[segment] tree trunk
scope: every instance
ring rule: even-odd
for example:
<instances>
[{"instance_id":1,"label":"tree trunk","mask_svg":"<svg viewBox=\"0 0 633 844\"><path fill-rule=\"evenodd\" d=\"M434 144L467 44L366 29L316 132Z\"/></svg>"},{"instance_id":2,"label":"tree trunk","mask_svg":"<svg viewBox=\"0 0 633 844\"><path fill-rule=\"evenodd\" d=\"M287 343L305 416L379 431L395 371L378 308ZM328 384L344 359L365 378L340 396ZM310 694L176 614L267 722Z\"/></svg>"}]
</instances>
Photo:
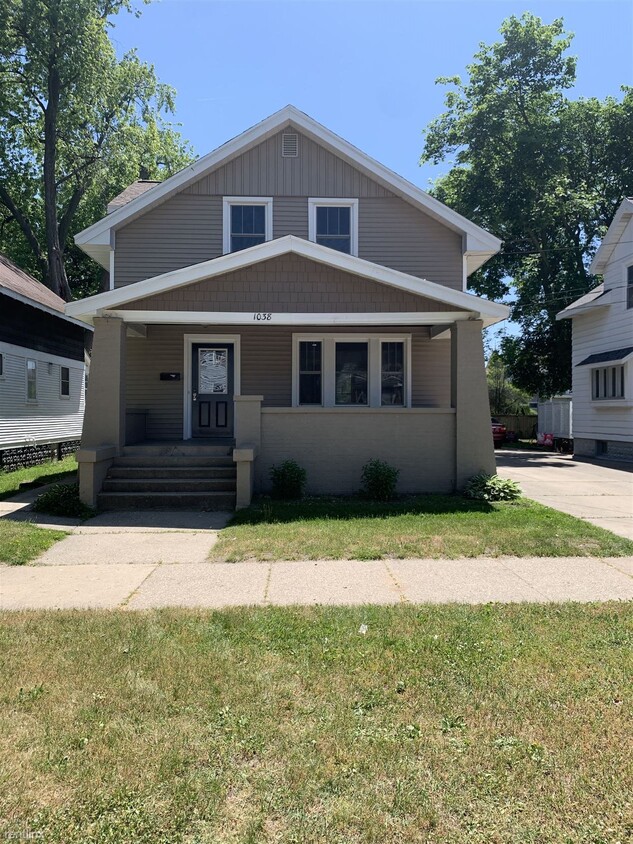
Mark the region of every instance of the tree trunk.
<instances>
[{"instance_id":1,"label":"tree trunk","mask_svg":"<svg viewBox=\"0 0 633 844\"><path fill-rule=\"evenodd\" d=\"M47 284L54 292L66 301L70 301L71 295L63 261L63 244L60 243L57 210L56 160L57 142L57 122L61 87L59 74L56 64L56 57L54 53L49 59L48 98L45 114L44 141L44 189L45 221L48 267Z\"/></svg>"}]
</instances>

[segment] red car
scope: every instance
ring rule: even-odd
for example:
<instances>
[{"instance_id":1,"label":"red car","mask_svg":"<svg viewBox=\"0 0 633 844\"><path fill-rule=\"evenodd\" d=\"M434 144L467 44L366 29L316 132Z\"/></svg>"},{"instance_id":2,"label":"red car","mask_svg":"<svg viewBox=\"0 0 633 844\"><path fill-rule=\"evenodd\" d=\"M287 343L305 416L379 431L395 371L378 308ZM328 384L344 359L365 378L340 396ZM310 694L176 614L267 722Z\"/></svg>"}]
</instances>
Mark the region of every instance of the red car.
<instances>
[{"instance_id":1,"label":"red car","mask_svg":"<svg viewBox=\"0 0 633 844\"><path fill-rule=\"evenodd\" d=\"M491 418L491 423L493 440L494 446L498 446L505 442L507 430L505 425L494 418Z\"/></svg>"}]
</instances>

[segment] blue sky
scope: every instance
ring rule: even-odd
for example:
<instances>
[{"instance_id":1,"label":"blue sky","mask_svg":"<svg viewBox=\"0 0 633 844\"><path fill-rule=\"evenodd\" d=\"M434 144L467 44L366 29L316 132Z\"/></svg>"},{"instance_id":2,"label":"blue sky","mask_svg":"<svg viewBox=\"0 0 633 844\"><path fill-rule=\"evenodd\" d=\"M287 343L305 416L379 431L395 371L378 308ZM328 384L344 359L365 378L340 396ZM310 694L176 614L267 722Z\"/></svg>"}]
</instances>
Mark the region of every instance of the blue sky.
<instances>
[{"instance_id":1,"label":"blue sky","mask_svg":"<svg viewBox=\"0 0 633 844\"><path fill-rule=\"evenodd\" d=\"M531 3L500 0L290 0L278 3L266 0L164 0L143 7L140 19L126 13L116 16L112 37L119 54L136 47L141 58L153 64L160 79L177 89L177 119L184 137L191 141L197 155L203 155L290 102L399 174L425 189L446 167L419 166L424 127L443 110L444 87L434 84L438 76L463 75L481 41L488 44L500 39L498 30L505 17L531 11L547 22L562 16L566 29L576 34L570 52L578 57L577 84L570 96L618 96L621 84L633 85L633 2L629 0L551 0Z\"/></svg>"},{"instance_id":2,"label":"blue sky","mask_svg":"<svg viewBox=\"0 0 633 844\"><path fill-rule=\"evenodd\" d=\"M431 166L419 167L423 128L443 110L443 87L434 84L435 77L462 74L481 43L499 40L498 28L505 17L529 10L548 22L562 16L567 29L575 33L571 52L578 56L578 83L573 95L601 97L618 94L621 84L633 85L633 3L629 0L556 0L530 4L508 0L445 0L387 0L287 0L273 3L266 0L164 0L142 7L140 19L124 13L116 17L112 37L120 54L136 46L141 58L154 64L159 78L177 89L177 120L199 156L207 152L290 102L423 189L436 174Z\"/></svg>"}]
</instances>

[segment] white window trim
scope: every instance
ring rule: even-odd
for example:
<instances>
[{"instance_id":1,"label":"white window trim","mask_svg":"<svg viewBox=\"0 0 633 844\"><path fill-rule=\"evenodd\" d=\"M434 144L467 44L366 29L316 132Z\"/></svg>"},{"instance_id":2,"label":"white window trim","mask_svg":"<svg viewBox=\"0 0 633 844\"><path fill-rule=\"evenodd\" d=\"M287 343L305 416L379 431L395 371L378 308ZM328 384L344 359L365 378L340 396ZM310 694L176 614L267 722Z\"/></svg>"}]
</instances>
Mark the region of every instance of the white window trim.
<instances>
[{"instance_id":1,"label":"white window trim","mask_svg":"<svg viewBox=\"0 0 633 844\"><path fill-rule=\"evenodd\" d=\"M320 405L299 405L299 342L318 341L322 343L322 402L320 407L329 408L353 409L360 411L380 408L388 412L392 410L400 410L411 407L411 334L377 334L360 332L355 334L335 333L321 333L293 334L292 365L292 406L304 409L314 409ZM367 342L369 347L368 368L369 402L365 405L341 405L335 403L335 346L336 342ZM381 346L383 342L404 342L405 378L405 405L390 406L381 404Z\"/></svg>"},{"instance_id":2,"label":"white window trim","mask_svg":"<svg viewBox=\"0 0 633 844\"><path fill-rule=\"evenodd\" d=\"M232 205L252 205L265 207L265 241L272 241L273 233L273 197L224 196L223 199L223 254L231 254L231 215L230 210Z\"/></svg>"},{"instance_id":3,"label":"white window trim","mask_svg":"<svg viewBox=\"0 0 633 844\"><path fill-rule=\"evenodd\" d=\"M313 242L316 242L316 211L317 207L350 207L351 211L350 218L350 232L351 236L350 245L350 254L354 256L358 256L358 208L359 200L356 198L316 198L310 197L308 200L308 239Z\"/></svg>"},{"instance_id":4,"label":"white window trim","mask_svg":"<svg viewBox=\"0 0 633 844\"><path fill-rule=\"evenodd\" d=\"M603 405L606 403L612 402L618 405L626 402L628 389L628 375L626 363L612 364L608 363L604 366L593 367L590 371L590 386L591 400L598 405ZM615 369L623 369L623 380L624 392L622 396L608 396L610 395L600 396L596 395L595 386L595 373L605 370Z\"/></svg>"}]
</instances>

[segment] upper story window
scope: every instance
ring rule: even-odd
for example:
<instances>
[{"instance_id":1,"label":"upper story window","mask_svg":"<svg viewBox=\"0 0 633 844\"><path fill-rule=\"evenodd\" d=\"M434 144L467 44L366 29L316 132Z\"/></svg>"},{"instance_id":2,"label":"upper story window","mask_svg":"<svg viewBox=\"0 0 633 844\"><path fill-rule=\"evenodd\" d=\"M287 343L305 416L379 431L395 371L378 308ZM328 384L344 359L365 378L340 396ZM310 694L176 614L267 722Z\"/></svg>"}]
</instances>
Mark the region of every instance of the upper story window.
<instances>
[{"instance_id":1,"label":"upper story window","mask_svg":"<svg viewBox=\"0 0 633 844\"><path fill-rule=\"evenodd\" d=\"M633 308L633 264L627 268L627 309Z\"/></svg>"},{"instance_id":2,"label":"upper story window","mask_svg":"<svg viewBox=\"0 0 633 844\"><path fill-rule=\"evenodd\" d=\"M343 199L309 198L308 202L309 218L309 240L351 255L358 255L358 199Z\"/></svg>"},{"instance_id":3,"label":"upper story window","mask_svg":"<svg viewBox=\"0 0 633 844\"><path fill-rule=\"evenodd\" d=\"M224 197L223 204L223 249L225 254L242 250L265 242L272 239L272 197Z\"/></svg>"}]
</instances>

